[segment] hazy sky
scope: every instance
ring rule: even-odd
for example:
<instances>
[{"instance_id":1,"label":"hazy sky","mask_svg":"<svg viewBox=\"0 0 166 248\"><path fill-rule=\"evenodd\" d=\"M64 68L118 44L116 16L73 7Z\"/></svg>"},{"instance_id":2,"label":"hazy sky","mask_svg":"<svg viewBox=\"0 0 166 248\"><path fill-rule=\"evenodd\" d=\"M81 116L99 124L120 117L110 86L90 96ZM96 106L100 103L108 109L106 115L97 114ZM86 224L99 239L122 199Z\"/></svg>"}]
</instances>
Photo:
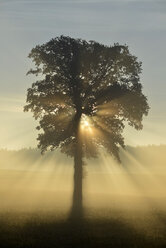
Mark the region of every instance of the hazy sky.
<instances>
[{"instance_id":1,"label":"hazy sky","mask_svg":"<svg viewBox=\"0 0 166 248\"><path fill-rule=\"evenodd\" d=\"M31 76L26 76L26 73L32 65L30 61L27 57L29 52L35 45L44 43L57 36L62 35L68 35L77 38L82 38L88 40L95 40L107 44L112 44L116 42L129 45L129 50L143 62L143 71L141 79L144 86L144 92L148 97L151 109L149 115L144 121L144 130L140 132L135 131L128 127L125 133L126 143L131 145L154 144L166 143L166 86L165 82L166 60L166 0L115 0L24 0L0 0L0 87L0 112L1 116L0 127L1 136L0 143L0 147L14 148L18 148L36 145L36 140L37 133L34 128L37 124L29 113L23 113L23 105L25 105L26 91L34 80Z\"/></svg>"}]
</instances>

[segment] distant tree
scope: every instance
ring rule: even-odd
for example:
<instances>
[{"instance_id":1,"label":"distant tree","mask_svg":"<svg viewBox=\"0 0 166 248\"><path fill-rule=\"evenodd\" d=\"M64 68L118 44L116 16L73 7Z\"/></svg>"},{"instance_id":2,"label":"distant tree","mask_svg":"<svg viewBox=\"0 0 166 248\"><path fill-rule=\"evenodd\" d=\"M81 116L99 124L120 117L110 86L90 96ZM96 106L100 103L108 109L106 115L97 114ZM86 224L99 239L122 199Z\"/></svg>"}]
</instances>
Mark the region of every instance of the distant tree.
<instances>
[{"instance_id":1,"label":"distant tree","mask_svg":"<svg viewBox=\"0 0 166 248\"><path fill-rule=\"evenodd\" d=\"M142 129L142 121L143 115L147 115L149 108L146 97L142 94L142 86L140 82L141 63L137 61L137 57L131 55L126 45L115 44L112 46L103 45L94 41L87 41L80 39L75 39L64 36L59 36L42 45L38 45L30 51L29 57L35 64L35 69L31 69L27 74L34 74L39 77L39 80L32 84L27 93L27 104L24 108L25 111L32 111L35 119L39 119L39 125L36 129L44 131L38 135L39 146L42 152L58 148L66 154L74 157L74 184L72 212L81 217L82 209L82 189L83 167L83 158L97 157L99 148L104 148L119 161L119 147L124 147L124 140L122 134L126 122L138 130Z\"/></svg>"}]
</instances>

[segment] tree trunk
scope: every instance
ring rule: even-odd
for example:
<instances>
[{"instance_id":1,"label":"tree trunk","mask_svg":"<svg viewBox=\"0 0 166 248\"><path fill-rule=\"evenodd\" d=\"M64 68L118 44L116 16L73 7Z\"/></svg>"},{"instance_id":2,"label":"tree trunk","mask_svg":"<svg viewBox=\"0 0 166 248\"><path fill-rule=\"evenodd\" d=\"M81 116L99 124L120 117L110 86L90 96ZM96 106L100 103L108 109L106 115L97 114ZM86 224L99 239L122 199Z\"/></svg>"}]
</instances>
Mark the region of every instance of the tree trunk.
<instances>
[{"instance_id":1,"label":"tree trunk","mask_svg":"<svg viewBox=\"0 0 166 248\"><path fill-rule=\"evenodd\" d=\"M82 144L81 139L79 133L79 123L77 127L76 140L76 147L74 157L74 169L73 188L73 199L71 213L71 217L73 218L81 219L83 216L83 199L82 192L83 174L83 170L82 151Z\"/></svg>"},{"instance_id":2,"label":"tree trunk","mask_svg":"<svg viewBox=\"0 0 166 248\"><path fill-rule=\"evenodd\" d=\"M76 218L81 218L83 213L82 192L82 176L83 172L82 163L82 156L81 147L77 147L75 154L74 161L74 177L73 184L74 182L73 195L73 201L72 212L73 216L78 217Z\"/></svg>"}]
</instances>

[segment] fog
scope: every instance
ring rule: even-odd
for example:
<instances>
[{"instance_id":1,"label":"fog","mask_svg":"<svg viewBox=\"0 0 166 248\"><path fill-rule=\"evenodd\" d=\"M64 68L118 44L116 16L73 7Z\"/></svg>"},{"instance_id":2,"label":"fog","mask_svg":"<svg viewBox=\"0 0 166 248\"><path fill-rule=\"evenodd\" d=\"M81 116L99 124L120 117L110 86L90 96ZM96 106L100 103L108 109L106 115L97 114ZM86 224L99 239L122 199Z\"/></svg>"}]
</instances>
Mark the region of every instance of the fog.
<instances>
[{"instance_id":1,"label":"fog","mask_svg":"<svg viewBox=\"0 0 166 248\"><path fill-rule=\"evenodd\" d=\"M102 150L98 159L90 159L85 161L83 182L84 192L84 202L85 212L90 215L96 213L104 215L103 209L110 211L142 211L150 213L155 210L160 211L166 209L166 160L165 156L166 150L166 144L159 146L133 147L127 147L125 151L121 150L120 155L122 162L121 164L116 163L111 157ZM42 156L38 150L34 149L23 149L18 151L1 150L0 153L0 212L7 212L39 212L52 213L59 215L67 216L72 202L73 178L73 162L72 158L62 155L59 151L49 152Z\"/></svg>"}]
</instances>

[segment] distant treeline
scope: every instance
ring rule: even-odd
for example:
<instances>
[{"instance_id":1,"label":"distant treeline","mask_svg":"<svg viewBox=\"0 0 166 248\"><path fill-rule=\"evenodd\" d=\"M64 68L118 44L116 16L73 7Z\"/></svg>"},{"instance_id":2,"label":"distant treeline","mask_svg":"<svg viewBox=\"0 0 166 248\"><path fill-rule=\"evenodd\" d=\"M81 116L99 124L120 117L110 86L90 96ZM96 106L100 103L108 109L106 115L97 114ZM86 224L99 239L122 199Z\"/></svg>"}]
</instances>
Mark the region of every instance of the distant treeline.
<instances>
[{"instance_id":1,"label":"distant treeline","mask_svg":"<svg viewBox=\"0 0 166 248\"><path fill-rule=\"evenodd\" d=\"M19 150L14 150L0 149L0 169L17 168L21 169L23 167L31 166L37 163L44 166L46 164L67 164L72 165L73 163L72 159L62 154L58 150L51 152L46 152L43 156L37 148L27 148ZM147 146L139 146L135 147L127 146L125 151L121 149L120 154L122 165L126 166L130 164L142 164L150 167L153 163L153 166L166 166L166 145L149 145ZM95 163L101 162L100 157ZM89 163L94 163L94 159L93 161L89 160Z\"/></svg>"},{"instance_id":2,"label":"distant treeline","mask_svg":"<svg viewBox=\"0 0 166 248\"><path fill-rule=\"evenodd\" d=\"M57 150L52 152L46 152L43 156L38 148L24 148L24 149L16 150L0 149L0 169L13 169L17 168L22 169L20 168L30 167L36 164L40 164L41 166L53 164L55 165L64 163L66 160L70 161L70 159L62 154L58 151Z\"/></svg>"},{"instance_id":3,"label":"distant treeline","mask_svg":"<svg viewBox=\"0 0 166 248\"><path fill-rule=\"evenodd\" d=\"M121 159L123 164L126 165L134 163L137 164L141 164L145 166L154 167L159 168L163 167L164 171L166 169L166 145L149 145L147 146L139 146L135 147L127 146L126 148L126 152L125 150L121 150Z\"/></svg>"}]
</instances>

